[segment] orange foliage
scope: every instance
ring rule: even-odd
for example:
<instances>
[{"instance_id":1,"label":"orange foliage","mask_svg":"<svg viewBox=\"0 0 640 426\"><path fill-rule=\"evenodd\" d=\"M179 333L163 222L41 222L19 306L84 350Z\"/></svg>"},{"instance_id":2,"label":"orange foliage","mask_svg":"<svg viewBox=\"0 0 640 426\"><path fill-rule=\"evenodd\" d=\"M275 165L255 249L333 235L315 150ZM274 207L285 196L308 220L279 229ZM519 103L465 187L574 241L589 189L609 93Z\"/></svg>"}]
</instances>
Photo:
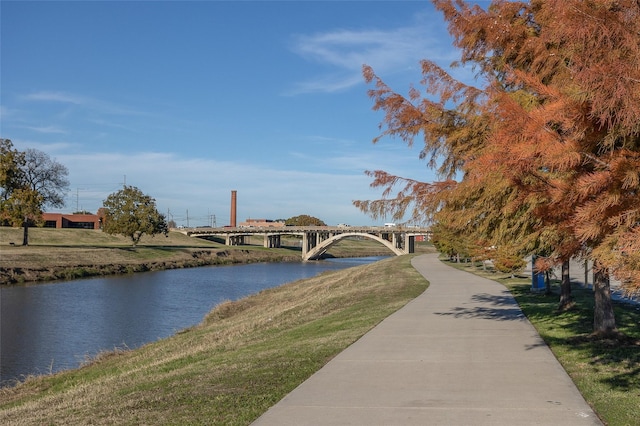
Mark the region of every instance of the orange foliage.
<instances>
[{"instance_id":1,"label":"orange foliage","mask_svg":"<svg viewBox=\"0 0 640 426\"><path fill-rule=\"evenodd\" d=\"M534 0L527 2L496 0L485 8L458 0L432 0L438 10L442 12L461 54L460 63L475 65L484 87L474 87L461 83L431 61L422 61L422 91L412 87L407 98L394 92L366 65L363 70L366 81L375 85L369 92L376 109L385 112L380 137L396 136L411 146L422 136L422 157L443 176L443 182L426 183L377 171L368 173L374 178L372 186L384 188L383 198L375 201L355 201L356 206L373 215L411 216L439 220L475 238L516 247L522 254L545 250L548 257L561 261L584 252L624 281L627 291L640 290L640 118L640 3L635 0ZM394 197L392 188L402 186ZM460 183L450 180L461 175Z\"/></svg>"}]
</instances>

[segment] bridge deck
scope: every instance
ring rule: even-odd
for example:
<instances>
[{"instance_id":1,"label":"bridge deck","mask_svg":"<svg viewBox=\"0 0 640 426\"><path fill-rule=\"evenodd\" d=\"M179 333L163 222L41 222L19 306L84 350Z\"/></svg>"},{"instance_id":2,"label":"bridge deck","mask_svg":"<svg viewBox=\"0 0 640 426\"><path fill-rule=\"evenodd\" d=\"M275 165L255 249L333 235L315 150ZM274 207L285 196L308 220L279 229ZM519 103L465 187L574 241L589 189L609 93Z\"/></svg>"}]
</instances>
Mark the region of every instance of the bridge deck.
<instances>
[{"instance_id":1,"label":"bridge deck","mask_svg":"<svg viewBox=\"0 0 640 426\"><path fill-rule=\"evenodd\" d=\"M312 232L348 233L405 233L419 235L430 234L430 228L400 227L402 226L390 227L356 226L343 227L319 226L286 226L284 227L220 227L214 228L204 227L179 229L178 231L190 236L220 235L231 234L300 234Z\"/></svg>"},{"instance_id":2,"label":"bridge deck","mask_svg":"<svg viewBox=\"0 0 640 426\"><path fill-rule=\"evenodd\" d=\"M309 260L316 259L322 256L330 246L345 238L361 236L375 240L386 246L396 255L400 255L414 252L414 245L415 237L419 235L430 235L430 228L396 227L362 227L296 226L287 226L285 227L233 227L211 228L190 228L180 230L187 235L194 237L216 236L225 238L225 245L244 245L246 236L259 235L264 235L264 247L271 248L280 247L282 235L296 235L302 237L302 254L303 260Z\"/></svg>"}]
</instances>

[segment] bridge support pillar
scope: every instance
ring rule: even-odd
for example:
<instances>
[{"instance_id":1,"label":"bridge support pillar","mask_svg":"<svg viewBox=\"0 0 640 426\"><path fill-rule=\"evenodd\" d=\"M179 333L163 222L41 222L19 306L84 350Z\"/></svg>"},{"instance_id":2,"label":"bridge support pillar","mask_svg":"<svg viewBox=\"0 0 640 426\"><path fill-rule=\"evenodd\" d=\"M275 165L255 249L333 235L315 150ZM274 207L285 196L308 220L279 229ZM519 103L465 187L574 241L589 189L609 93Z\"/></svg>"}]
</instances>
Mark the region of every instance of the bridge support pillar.
<instances>
[{"instance_id":1,"label":"bridge support pillar","mask_svg":"<svg viewBox=\"0 0 640 426\"><path fill-rule=\"evenodd\" d=\"M309 245L309 241L308 233L306 232L304 232L302 238L302 242L301 247L303 259L305 259L307 254L309 250L308 245Z\"/></svg>"},{"instance_id":2,"label":"bridge support pillar","mask_svg":"<svg viewBox=\"0 0 640 426\"><path fill-rule=\"evenodd\" d=\"M225 239L225 245L231 246L244 245L245 242L244 235L233 235L227 234L226 238Z\"/></svg>"},{"instance_id":3,"label":"bridge support pillar","mask_svg":"<svg viewBox=\"0 0 640 426\"><path fill-rule=\"evenodd\" d=\"M394 247L395 247L402 250L406 253L407 253L407 239L406 241L407 236L406 233L394 233L394 238L395 242L394 243Z\"/></svg>"},{"instance_id":4,"label":"bridge support pillar","mask_svg":"<svg viewBox=\"0 0 640 426\"><path fill-rule=\"evenodd\" d=\"M279 235L265 235L264 238L264 247L267 248L277 248L281 247L281 236Z\"/></svg>"},{"instance_id":5,"label":"bridge support pillar","mask_svg":"<svg viewBox=\"0 0 640 426\"><path fill-rule=\"evenodd\" d=\"M303 234L302 249L302 253L304 259L306 254L316 246L321 243L321 232L304 232Z\"/></svg>"},{"instance_id":6,"label":"bridge support pillar","mask_svg":"<svg viewBox=\"0 0 640 426\"><path fill-rule=\"evenodd\" d=\"M405 252L408 254L415 253L415 236L411 235L413 236L407 236L406 239L406 243Z\"/></svg>"}]
</instances>

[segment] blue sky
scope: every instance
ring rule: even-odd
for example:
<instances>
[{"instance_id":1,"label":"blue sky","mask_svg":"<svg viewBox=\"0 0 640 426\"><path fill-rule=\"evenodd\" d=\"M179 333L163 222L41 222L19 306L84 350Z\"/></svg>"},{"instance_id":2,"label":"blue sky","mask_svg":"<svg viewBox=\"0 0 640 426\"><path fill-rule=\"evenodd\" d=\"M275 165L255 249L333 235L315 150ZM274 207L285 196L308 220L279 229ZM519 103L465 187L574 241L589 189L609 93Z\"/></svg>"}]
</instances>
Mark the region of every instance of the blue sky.
<instances>
[{"instance_id":1,"label":"blue sky","mask_svg":"<svg viewBox=\"0 0 640 426\"><path fill-rule=\"evenodd\" d=\"M55 211L97 210L107 196L127 183L154 197L159 210L180 225L198 225L228 225L231 189L238 193L238 222L250 218L283 219L302 214L314 215L329 224L376 225L389 220L373 220L351 205L353 200L380 198L380 191L372 189L364 171L378 169L427 182L436 179L419 158L419 145L410 149L399 140L388 139L373 145L383 114L374 111L360 70L367 63L395 90L403 92L420 80L419 59L428 58L446 66L458 58L442 17L428 1L259 1L17 2L4 0L0 3L1 23L0 104L2 137L11 139L18 149L37 148L68 167L70 184L66 207Z\"/></svg>"}]
</instances>

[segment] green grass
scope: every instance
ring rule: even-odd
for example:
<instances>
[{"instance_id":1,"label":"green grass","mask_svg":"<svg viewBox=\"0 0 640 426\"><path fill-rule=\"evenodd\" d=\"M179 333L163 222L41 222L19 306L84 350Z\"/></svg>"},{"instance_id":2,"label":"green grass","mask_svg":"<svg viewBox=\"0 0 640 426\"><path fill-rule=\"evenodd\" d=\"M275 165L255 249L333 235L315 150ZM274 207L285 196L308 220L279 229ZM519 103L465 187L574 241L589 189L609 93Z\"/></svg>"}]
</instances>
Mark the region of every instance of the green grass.
<instances>
[{"instance_id":1,"label":"green grass","mask_svg":"<svg viewBox=\"0 0 640 426\"><path fill-rule=\"evenodd\" d=\"M315 278L285 285L236 302L222 304L209 314L200 325L134 351L116 351L101 355L87 367L49 377L32 378L16 388L0 390L0 424L248 424L373 326L422 292L428 284L410 265L411 256L401 256L357 268L323 274ZM562 313L556 310L559 299L557 282L552 296L531 293L529 278L513 278L461 264L448 264L493 279L509 288L527 316L572 378L583 395L605 423L611 426L638 425L640 416L640 311L637 306L615 304L617 326L627 338L614 340L591 339L593 315L593 295L591 290L574 287L575 307ZM389 286L391 274L395 285Z\"/></svg>"},{"instance_id":2,"label":"green grass","mask_svg":"<svg viewBox=\"0 0 640 426\"><path fill-rule=\"evenodd\" d=\"M592 336L594 304L593 291L576 285L571 289L575 305L567 311L558 311L559 297L559 284L556 280L552 285L553 294L548 295L530 292L531 283L529 278L511 278L499 273L485 272L468 264L446 263L464 270L493 279L505 285L512 293L525 314L568 373L586 400L606 424L612 426L625 426L640 425L640 306L618 303L614 303L617 328L624 335L617 339L597 339Z\"/></svg>"},{"instance_id":3,"label":"green grass","mask_svg":"<svg viewBox=\"0 0 640 426\"><path fill-rule=\"evenodd\" d=\"M281 286L238 301L223 303L211 312L200 325L181 332L172 337L132 351L117 351L100 356L86 367L46 377L35 377L14 388L0 390L0 424L209 424L248 425L332 358L385 318L424 291L428 284L410 264L410 256L401 256L354 268L324 273L317 277Z\"/></svg>"}]
</instances>

